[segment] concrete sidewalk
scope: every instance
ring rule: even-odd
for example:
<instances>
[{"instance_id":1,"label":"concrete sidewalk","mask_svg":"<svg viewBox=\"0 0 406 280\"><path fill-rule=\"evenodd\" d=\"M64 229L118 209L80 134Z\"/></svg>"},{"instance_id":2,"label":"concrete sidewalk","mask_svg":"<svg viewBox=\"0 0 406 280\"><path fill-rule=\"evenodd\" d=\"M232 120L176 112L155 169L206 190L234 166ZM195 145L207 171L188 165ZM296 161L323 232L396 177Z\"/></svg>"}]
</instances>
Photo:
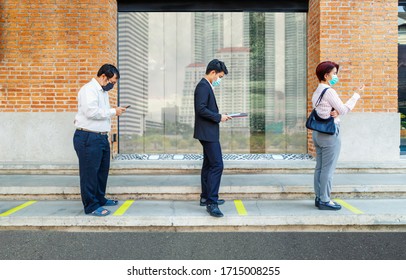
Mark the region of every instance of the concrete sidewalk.
<instances>
[{"instance_id":1,"label":"concrete sidewalk","mask_svg":"<svg viewBox=\"0 0 406 280\"><path fill-rule=\"evenodd\" d=\"M406 174L379 174L341 173L334 176L333 198L343 205L343 209L339 211L321 211L314 207L313 174L225 174L221 180L220 197L228 201L220 207L226 217L216 218L209 216L204 207L199 206L200 175L113 175L109 177L107 197L120 199L120 206L109 207L113 213L106 217L97 217L84 214L80 198L79 177L75 175L0 175L0 229L40 229L78 231L88 230L125 231L311 231L319 230L330 231L360 231L364 230L385 231L406 231Z\"/></svg>"},{"instance_id":2,"label":"concrete sidewalk","mask_svg":"<svg viewBox=\"0 0 406 280\"><path fill-rule=\"evenodd\" d=\"M227 174L222 177L220 192L222 196L231 199L263 198L284 199L313 198L313 174ZM182 200L187 199L196 199L200 192L200 175L109 175L107 193L113 197L124 200L129 198L166 199ZM79 176L75 175L0 175L0 199L46 199L79 198L80 193L79 182ZM393 198L406 197L406 174L342 174L334 174L334 184L333 191L337 196L346 197Z\"/></svg>"},{"instance_id":3,"label":"concrete sidewalk","mask_svg":"<svg viewBox=\"0 0 406 280\"><path fill-rule=\"evenodd\" d=\"M343 205L343 209L336 211L322 211L315 208L313 200L229 200L220 207L225 216L221 218L216 218L209 216L204 207L199 206L198 201L178 201L134 200L120 201L119 206L107 207L112 211L111 215L104 217L97 217L84 214L81 202L77 200L39 201L0 201L0 230L18 229L64 230L69 231L370 231L406 231L406 199L344 199L346 200L335 200Z\"/></svg>"}]
</instances>

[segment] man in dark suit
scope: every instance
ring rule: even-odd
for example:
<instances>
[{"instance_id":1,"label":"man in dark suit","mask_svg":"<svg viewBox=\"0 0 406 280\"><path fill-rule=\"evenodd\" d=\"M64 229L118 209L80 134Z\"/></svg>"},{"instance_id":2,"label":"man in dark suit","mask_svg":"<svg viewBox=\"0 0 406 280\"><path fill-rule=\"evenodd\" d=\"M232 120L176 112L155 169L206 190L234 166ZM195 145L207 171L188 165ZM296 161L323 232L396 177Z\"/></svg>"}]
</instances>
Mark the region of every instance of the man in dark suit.
<instances>
[{"instance_id":1,"label":"man in dark suit","mask_svg":"<svg viewBox=\"0 0 406 280\"><path fill-rule=\"evenodd\" d=\"M218 199L218 195L223 168L222 152L219 140L219 123L232 119L228 115L219 113L219 111L214 93L213 86L218 86L221 80L228 72L224 62L214 59L207 66L205 76L197 85L194 94L195 123L194 132L194 138L199 140L203 147L203 164L201 172L201 185L202 191L200 197L200 206L206 206L207 212L212 216L222 218L223 214L218 207L226 201Z\"/></svg>"}]
</instances>

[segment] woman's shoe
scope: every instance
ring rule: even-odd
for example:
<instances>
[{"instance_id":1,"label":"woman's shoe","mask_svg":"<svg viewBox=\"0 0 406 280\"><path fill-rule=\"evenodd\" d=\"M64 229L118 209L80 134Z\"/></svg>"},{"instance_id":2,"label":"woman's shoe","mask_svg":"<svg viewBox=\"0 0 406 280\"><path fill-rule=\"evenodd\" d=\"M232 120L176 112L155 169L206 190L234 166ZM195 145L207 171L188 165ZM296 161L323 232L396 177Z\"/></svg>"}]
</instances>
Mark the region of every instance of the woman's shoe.
<instances>
[{"instance_id":1,"label":"woman's shoe","mask_svg":"<svg viewBox=\"0 0 406 280\"><path fill-rule=\"evenodd\" d=\"M319 207L320 198L318 197L316 197L315 200L315 207Z\"/></svg>"},{"instance_id":2,"label":"woman's shoe","mask_svg":"<svg viewBox=\"0 0 406 280\"><path fill-rule=\"evenodd\" d=\"M320 199L319 203L319 207L318 205L319 210L339 210L341 209L341 205L338 204L332 201L326 202L322 202Z\"/></svg>"}]
</instances>

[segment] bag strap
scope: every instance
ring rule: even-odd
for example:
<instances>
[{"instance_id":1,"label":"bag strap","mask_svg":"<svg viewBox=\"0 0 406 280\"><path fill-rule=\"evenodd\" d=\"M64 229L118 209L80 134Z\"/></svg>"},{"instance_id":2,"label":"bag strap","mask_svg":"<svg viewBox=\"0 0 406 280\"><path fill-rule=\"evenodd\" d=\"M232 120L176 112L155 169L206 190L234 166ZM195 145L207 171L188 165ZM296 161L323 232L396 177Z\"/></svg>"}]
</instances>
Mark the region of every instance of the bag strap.
<instances>
[{"instance_id":1,"label":"bag strap","mask_svg":"<svg viewBox=\"0 0 406 280\"><path fill-rule=\"evenodd\" d=\"M321 99L322 99L324 95L327 90L328 89L330 88L328 87L324 89L320 95L315 105L315 107L317 107L321 101Z\"/></svg>"}]
</instances>

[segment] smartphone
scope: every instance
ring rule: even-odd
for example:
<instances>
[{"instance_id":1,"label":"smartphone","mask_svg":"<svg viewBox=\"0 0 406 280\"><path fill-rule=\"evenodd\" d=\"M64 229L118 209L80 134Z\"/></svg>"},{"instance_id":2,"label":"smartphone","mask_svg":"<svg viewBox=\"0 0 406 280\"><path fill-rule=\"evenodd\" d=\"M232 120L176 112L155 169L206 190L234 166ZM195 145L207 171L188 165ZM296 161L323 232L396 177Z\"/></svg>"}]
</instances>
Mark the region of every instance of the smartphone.
<instances>
[{"instance_id":1,"label":"smartphone","mask_svg":"<svg viewBox=\"0 0 406 280\"><path fill-rule=\"evenodd\" d=\"M130 105L124 107L127 109L132 106Z\"/></svg>"}]
</instances>

